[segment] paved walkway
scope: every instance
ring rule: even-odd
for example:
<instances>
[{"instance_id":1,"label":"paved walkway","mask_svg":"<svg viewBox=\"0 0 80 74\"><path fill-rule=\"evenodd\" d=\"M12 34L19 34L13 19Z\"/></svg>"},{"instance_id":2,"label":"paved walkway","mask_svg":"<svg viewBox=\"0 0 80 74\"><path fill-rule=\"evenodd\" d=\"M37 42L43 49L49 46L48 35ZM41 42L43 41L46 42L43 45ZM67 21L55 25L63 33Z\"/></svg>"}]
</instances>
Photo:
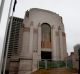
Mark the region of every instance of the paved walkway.
<instances>
[{"instance_id":1,"label":"paved walkway","mask_svg":"<svg viewBox=\"0 0 80 74\"><path fill-rule=\"evenodd\" d=\"M74 70L69 70L65 68L56 68L58 69L55 68L53 69L45 69L47 70L42 69L37 71L31 74L78 74L77 71L78 70L72 69Z\"/></svg>"}]
</instances>

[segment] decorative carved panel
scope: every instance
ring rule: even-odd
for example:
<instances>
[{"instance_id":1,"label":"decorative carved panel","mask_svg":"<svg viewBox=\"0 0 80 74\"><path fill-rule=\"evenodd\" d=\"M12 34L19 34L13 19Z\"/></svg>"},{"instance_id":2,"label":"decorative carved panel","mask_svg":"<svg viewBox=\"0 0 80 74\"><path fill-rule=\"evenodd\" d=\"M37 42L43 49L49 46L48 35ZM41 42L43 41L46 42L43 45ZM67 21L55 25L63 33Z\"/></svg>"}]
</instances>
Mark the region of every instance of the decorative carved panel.
<instances>
[{"instance_id":1,"label":"decorative carved panel","mask_svg":"<svg viewBox=\"0 0 80 74\"><path fill-rule=\"evenodd\" d=\"M47 41L41 41L41 48L51 48L51 42Z\"/></svg>"},{"instance_id":2,"label":"decorative carved panel","mask_svg":"<svg viewBox=\"0 0 80 74\"><path fill-rule=\"evenodd\" d=\"M23 31L28 31L29 33L30 29L29 27L25 27L24 26Z\"/></svg>"},{"instance_id":3,"label":"decorative carved panel","mask_svg":"<svg viewBox=\"0 0 80 74\"><path fill-rule=\"evenodd\" d=\"M27 9L25 16L28 17L29 17L29 11Z\"/></svg>"}]
</instances>

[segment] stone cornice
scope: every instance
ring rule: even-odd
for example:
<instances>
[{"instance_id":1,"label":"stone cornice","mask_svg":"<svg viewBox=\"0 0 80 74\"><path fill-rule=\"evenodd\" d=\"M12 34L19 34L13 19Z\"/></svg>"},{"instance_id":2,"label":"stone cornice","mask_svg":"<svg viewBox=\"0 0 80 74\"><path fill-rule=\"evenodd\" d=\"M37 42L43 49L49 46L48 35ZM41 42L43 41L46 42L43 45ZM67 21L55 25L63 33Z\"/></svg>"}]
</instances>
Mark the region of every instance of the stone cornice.
<instances>
[{"instance_id":1,"label":"stone cornice","mask_svg":"<svg viewBox=\"0 0 80 74\"><path fill-rule=\"evenodd\" d=\"M36 10L49 13L53 15L60 16L60 15L54 12L48 10L37 8L31 8L30 11L32 11Z\"/></svg>"},{"instance_id":2,"label":"stone cornice","mask_svg":"<svg viewBox=\"0 0 80 74\"><path fill-rule=\"evenodd\" d=\"M21 60L31 60L33 59L27 58L18 58Z\"/></svg>"}]
</instances>

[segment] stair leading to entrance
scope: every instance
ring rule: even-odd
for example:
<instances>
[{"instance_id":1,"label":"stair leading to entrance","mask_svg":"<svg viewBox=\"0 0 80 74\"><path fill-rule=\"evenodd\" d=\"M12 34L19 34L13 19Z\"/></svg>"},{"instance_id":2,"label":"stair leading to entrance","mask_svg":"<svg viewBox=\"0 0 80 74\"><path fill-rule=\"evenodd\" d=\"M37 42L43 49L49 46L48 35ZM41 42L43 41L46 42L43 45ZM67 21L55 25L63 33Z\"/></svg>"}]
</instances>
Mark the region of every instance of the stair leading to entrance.
<instances>
[{"instance_id":1,"label":"stair leading to entrance","mask_svg":"<svg viewBox=\"0 0 80 74\"><path fill-rule=\"evenodd\" d=\"M55 68L51 69L41 69L34 72L31 74L79 74L76 72L79 72L75 69L71 69L61 68Z\"/></svg>"}]
</instances>

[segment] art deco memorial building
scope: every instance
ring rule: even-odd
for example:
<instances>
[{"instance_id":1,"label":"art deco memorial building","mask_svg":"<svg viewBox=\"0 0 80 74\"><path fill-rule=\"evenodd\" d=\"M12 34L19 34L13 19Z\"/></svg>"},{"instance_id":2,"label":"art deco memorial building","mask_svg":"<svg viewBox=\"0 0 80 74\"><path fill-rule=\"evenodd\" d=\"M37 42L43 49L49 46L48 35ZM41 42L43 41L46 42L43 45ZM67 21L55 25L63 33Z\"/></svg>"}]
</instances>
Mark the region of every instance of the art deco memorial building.
<instances>
[{"instance_id":1,"label":"art deco memorial building","mask_svg":"<svg viewBox=\"0 0 80 74\"><path fill-rule=\"evenodd\" d=\"M20 70L25 69L22 71L25 71L29 69L29 70L32 69L33 71L37 69L37 61L41 60L42 59L60 60L65 60L66 56L67 56L66 45L66 37L64 29L64 25L62 19L62 17L57 14L53 12L41 9L33 8L26 12L23 23L22 32L22 51L20 57L20 69L19 67L20 72L19 73L23 72Z\"/></svg>"},{"instance_id":2,"label":"art deco memorial building","mask_svg":"<svg viewBox=\"0 0 80 74\"><path fill-rule=\"evenodd\" d=\"M18 49L16 51L19 51L20 49L20 52L17 58L14 54L14 56L13 58L12 56L9 67L10 68L9 71L10 73L8 74L12 74L15 72L13 71L18 71L14 74L29 74L33 71L37 70L38 64L39 61L42 60L47 59L45 60L49 60L60 61L58 60L64 61L67 56L66 43L66 36L64 28L64 23L63 25L62 17L55 13L50 11L36 8L33 8L28 11L26 11L24 19L22 24L21 25L19 33L19 45L20 45ZM13 49L14 51L14 47L13 45ZM16 37L18 36L14 37L17 39ZM18 52L13 53L15 54L16 53ZM17 59L17 60L14 59L18 58ZM16 68L18 70L15 70ZM9 52L11 51L10 49Z\"/></svg>"}]
</instances>

